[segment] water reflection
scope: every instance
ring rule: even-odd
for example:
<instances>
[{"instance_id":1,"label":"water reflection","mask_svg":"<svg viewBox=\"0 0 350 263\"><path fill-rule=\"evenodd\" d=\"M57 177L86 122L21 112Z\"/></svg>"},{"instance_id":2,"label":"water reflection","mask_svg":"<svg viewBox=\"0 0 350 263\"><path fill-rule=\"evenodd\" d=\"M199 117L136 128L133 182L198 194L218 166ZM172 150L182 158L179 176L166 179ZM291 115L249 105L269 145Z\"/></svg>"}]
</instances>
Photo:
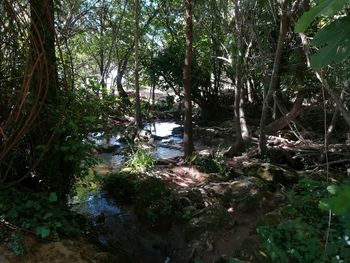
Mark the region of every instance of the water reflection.
<instances>
[{"instance_id":1,"label":"water reflection","mask_svg":"<svg viewBox=\"0 0 350 263\"><path fill-rule=\"evenodd\" d=\"M116 155L109 153L101 153L103 154L99 154L99 158L102 162L107 163L114 169L117 169L122 167L126 160L125 155L121 154L114 154Z\"/></svg>"},{"instance_id":2,"label":"water reflection","mask_svg":"<svg viewBox=\"0 0 350 263\"><path fill-rule=\"evenodd\" d=\"M95 144L99 146L104 145L121 145L121 143L119 141L121 137L119 134L115 135L107 135L102 132L96 132L98 133L93 133L90 138Z\"/></svg>"},{"instance_id":3,"label":"water reflection","mask_svg":"<svg viewBox=\"0 0 350 263\"><path fill-rule=\"evenodd\" d=\"M181 150L170 148L166 147L158 146L154 152L153 155L156 159L169 159L181 156L183 155L183 151Z\"/></svg>"},{"instance_id":4,"label":"water reflection","mask_svg":"<svg viewBox=\"0 0 350 263\"><path fill-rule=\"evenodd\" d=\"M90 218L96 218L101 215L110 216L114 216L119 214L122 213L119 207L112 201L107 197L105 193L99 191L96 193L90 193L87 197L86 201L83 201L76 204L72 207L72 210L78 213L86 216Z\"/></svg>"},{"instance_id":5,"label":"water reflection","mask_svg":"<svg viewBox=\"0 0 350 263\"><path fill-rule=\"evenodd\" d=\"M148 124L147 124L144 129L147 130L151 131L152 135L154 135L158 137L167 137L172 135L174 129L180 127L180 125L174 122L156 122Z\"/></svg>"}]
</instances>

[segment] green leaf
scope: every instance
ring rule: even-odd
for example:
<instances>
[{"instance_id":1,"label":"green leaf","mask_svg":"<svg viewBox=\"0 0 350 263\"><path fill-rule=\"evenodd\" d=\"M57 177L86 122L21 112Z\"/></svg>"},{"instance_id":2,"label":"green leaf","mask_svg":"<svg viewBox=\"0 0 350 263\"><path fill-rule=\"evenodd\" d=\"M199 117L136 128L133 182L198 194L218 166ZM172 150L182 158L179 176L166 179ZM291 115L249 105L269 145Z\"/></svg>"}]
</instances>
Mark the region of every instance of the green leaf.
<instances>
[{"instance_id":1,"label":"green leaf","mask_svg":"<svg viewBox=\"0 0 350 263\"><path fill-rule=\"evenodd\" d=\"M25 204L25 208L32 208L34 206L34 202L32 200L28 200Z\"/></svg>"},{"instance_id":2,"label":"green leaf","mask_svg":"<svg viewBox=\"0 0 350 263\"><path fill-rule=\"evenodd\" d=\"M57 195L55 192L51 192L49 196L49 202L52 203L57 201L58 200Z\"/></svg>"},{"instance_id":3,"label":"green leaf","mask_svg":"<svg viewBox=\"0 0 350 263\"><path fill-rule=\"evenodd\" d=\"M54 215L52 214L54 213L48 212L44 214L43 219L46 220Z\"/></svg>"},{"instance_id":4,"label":"green leaf","mask_svg":"<svg viewBox=\"0 0 350 263\"><path fill-rule=\"evenodd\" d=\"M295 32L304 32L315 18L321 16L331 16L335 14L341 10L344 6L345 5L350 2L350 0L318 0L316 6L312 7L309 11L305 12L302 16L297 22L295 26Z\"/></svg>"},{"instance_id":5,"label":"green leaf","mask_svg":"<svg viewBox=\"0 0 350 263\"><path fill-rule=\"evenodd\" d=\"M13 218L17 218L18 216L19 215L17 210L15 209L11 209L7 214L8 217Z\"/></svg>"},{"instance_id":6,"label":"green leaf","mask_svg":"<svg viewBox=\"0 0 350 263\"><path fill-rule=\"evenodd\" d=\"M40 227L36 227L35 231L37 235L43 238L48 237L50 234L50 229L48 227L44 226L38 226Z\"/></svg>"},{"instance_id":7,"label":"green leaf","mask_svg":"<svg viewBox=\"0 0 350 263\"><path fill-rule=\"evenodd\" d=\"M335 185L331 185L327 187L327 191L332 194L334 194L332 195L336 194L338 188L339 187Z\"/></svg>"},{"instance_id":8,"label":"green leaf","mask_svg":"<svg viewBox=\"0 0 350 263\"><path fill-rule=\"evenodd\" d=\"M345 185L335 186L330 186L327 188L330 193L334 195L332 196L327 198L323 198L319 203L319 208L324 209L331 209L334 214L339 215L343 215L347 213L349 211L350 207L350 185L348 184L343 184Z\"/></svg>"},{"instance_id":9,"label":"green leaf","mask_svg":"<svg viewBox=\"0 0 350 263\"><path fill-rule=\"evenodd\" d=\"M321 47L321 48L316 54L312 55L311 60L312 68L319 69L329 64L334 63L339 63L350 56L350 17L346 17L337 20L333 22L319 31L313 39L312 44Z\"/></svg>"},{"instance_id":10,"label":"green leaf","mask_svg":"<svg viewBox=\"0 0 350 263\"><path fill-rule=\"evenodd\" d=\"M340 253L341 257L349 259L350 257L350 248L348 247L341 247L341 249Z\"/></svg>"}]
</instances>

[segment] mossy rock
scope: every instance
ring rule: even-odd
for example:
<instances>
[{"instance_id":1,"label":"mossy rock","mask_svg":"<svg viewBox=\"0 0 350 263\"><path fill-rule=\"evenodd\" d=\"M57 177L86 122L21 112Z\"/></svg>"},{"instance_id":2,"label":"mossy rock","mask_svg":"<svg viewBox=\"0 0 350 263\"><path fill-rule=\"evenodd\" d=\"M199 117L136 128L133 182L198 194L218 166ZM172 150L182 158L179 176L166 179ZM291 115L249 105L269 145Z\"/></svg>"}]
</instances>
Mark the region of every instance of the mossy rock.
<instances>
[{"instance_id":1,"label":"mossy rock","mask_svg":"<svg viewBox=\"0 0 350 263\"><path fill-rule=\"evenodd\" d=\"M237 180L229 182L224 182L212 183L208 184L205 188L211 196L219 199L225 207L238 206L243 210L248 211L262 206L266 196L269 194L267 185L264 181L258 178L254 177L243 177Z\"/></svg>"},{"instance_id":2,"label":"mossy rock","mask_svg":"<svg viewBox=\"0 0 350 263\"><path fill-rule=\"evenodd\" d=\"M280 209L276 209L276 210L270 212L266 214L259 220L257 224L260 225L268 225L272 226L277 225L282 222L285 218L282 213Z\"/></svg>"},{"instance_id":3,"label":"mossy rock","mask_svg":"<svg viewBox=\"0 0 350 263\"><path fill-rule=\"evenodd\" d=\"M178 193L176 193L176 195L174 199L175 204L176 202L176 207L180 210L182 210L188 207L192 207L196 209L200 209L204 208L204 202L202 194L199 189L191 189L191 190Z\"/></svg>"},{"instance_id":4,"label":"mossy rock","mask_svg":"<svg viewBox=\"0 0 350 263\"><path fill-rule=\"evenodd\" d=\"M259 178L267 182L275 184L281 184L285 186L289 186L294 184L298 182L299 178L298 174L296 172L287 170L279 166L268 163L260 163L256 164L250 164L244 167L243 171L246 176L255 177Z\"/></svg>"}]
</instances>

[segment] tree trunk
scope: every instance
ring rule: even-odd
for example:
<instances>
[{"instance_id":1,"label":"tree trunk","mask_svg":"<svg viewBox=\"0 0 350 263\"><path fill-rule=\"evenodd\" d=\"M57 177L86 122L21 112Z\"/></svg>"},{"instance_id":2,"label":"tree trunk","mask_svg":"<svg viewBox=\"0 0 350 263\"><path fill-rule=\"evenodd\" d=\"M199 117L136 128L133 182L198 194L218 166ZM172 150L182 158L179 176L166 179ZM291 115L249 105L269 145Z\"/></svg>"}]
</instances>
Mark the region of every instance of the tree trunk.
<instances>
[{"instance_id":1,"label":"tree trunk","mask_svg":"<svg viewBox=\"0 0 350 263\"><path fill-rule=\"evenodd\" d=\"M280 68L280 64L283 51L283 43L288 30L290 18L288 8L288 0L283 0L281 7L280 29L278 38L277 47L275 52L275 56L274 60L272 73L270 81L268 90L263 102L262 115L261 113L260 126L259 148L259 152L263 157L266 153L267 149L266 143L265 126L267 118L269 103L274 92L277 87L278 83L279 74Z\"/></svg>"},{"instance_id":2,"label":"tree trunk","mask_svg":"<svg viewBox=\"0 0 350 263\"><path fill-rule=\"evenodd\" d=\"M183 71L184 98L185 113L184 116L184 136L183 140L184 144L184 156L186 159L190 157L194 151L193 140L192 115L191 89L191 73L192 61L193 29L192 12L194 1L192 0L184 0L185 14L185 25L186 23L185 34L186 41L185 48L185 59Z\"/></svg>"},{"instance_id":3,"label":"tree trunk","mask_svg":"<svg viewBox=\"0 0 350 263\"><path fill-rule=\"evenodd\" d=\"M139 63L140 65L139 56L139 11L140 7L139 0L134 0L134 10L135 26L134 30L135 52L135 73L134 71L135 77L135 103L136 123L138 127L138 128L142 128L141 104L140 97L140 93L139 72Z\"/></svg>"},{"instance_id":4,"label":"tree trunk","mask_svg":"<svg viewBox=\"0 0 350 263\"><path fill-rule=\"evenodd\" d=\"M127 99L128 101L128 95L124 89L122 84L122 80L123 78L124 72L118 70L118 72L116 78L116 83L118 94L122 99Z\"/></svg>"},{"instance_id":5,"label":"tree trunk","mask_svg":"<svg viewBox=\"0 0 350 263\"><path fill-rule=\"evenodd\" d=\"M31 10L31 25L30 34L31 40L30 45L31 63L34 68L31 84L36 87L41 86L47 93L47 97L39 116L40 122L38 122L31 136L34 146L50 144L49 142L52 138L55 129L59 121L58 110L57 108L59 104L58 89L57 60L56 62L55 43L54 10L54 4L53 0L30 0ZM56 150L52 145L48 145L44 156L41 156L41 152L35 152L35 158L41 160L37 167L37 171L42 183L61 196L65 198L71 182L72 171L70 163L64 159L62 152ZM64 135L55 135L53 142L57 145L64 139Z\"/></svg>"},{"instance_id":6,"label":"tree trunk","mask_svg":"<svg viewBox=\"0 0 350 263\"><path fill-rule=\"evenodd\" d=\"M239 7L238 5L238 1L234 1L234 9L235 25L235 29L237 37L237 45L236 50L233 51L236 53L235 91L234 115L235 133L236 138L235 141L235 145L234 149L236 153L244 152L245 146L245 141L249 138L245 134L244 139L242 133L242 128L247 131L246 124L244 117L244 113L242 117L240 113L243 113L243 104L242 95L243 81L242 77L243 55L242 57L243 51L243 43L242 28L242 24ZM241 121L241 117L243 118Z\"/></svg>"},{"instance_id":7,"label":"tree trunk","mask_svg":"<svg viewBox=\"0 0 350 263\"><path fill-rule=\"evenodd\" d=\"M276 120L270 124L265 127L265 134L272 135L276 133L278 131L284 128L289 125L290 121L294 120L302 113L303 109L303 101L305 96L305 92L303 91L299 91L293 105L292 109L286 114L282 117ZM276 103L277 105L277 100Z\"/></svg>"}]
</instances>

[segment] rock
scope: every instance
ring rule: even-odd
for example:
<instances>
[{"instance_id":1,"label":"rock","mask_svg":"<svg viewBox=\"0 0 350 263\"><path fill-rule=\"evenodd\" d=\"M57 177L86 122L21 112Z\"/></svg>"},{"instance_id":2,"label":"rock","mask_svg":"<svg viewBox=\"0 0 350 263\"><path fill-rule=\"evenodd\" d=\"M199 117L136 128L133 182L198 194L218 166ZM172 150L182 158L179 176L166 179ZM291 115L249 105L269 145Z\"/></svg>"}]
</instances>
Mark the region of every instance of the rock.
<instances>
[{"instance_id":1,"label":"rock","mask_svg":"<svg viewBox=\"0 0 350 263\"><path fill-rule=\"evenodd\" d=\"M253 177L244 177L234 181L228 182L224 182L210 183L204 187L211 195L221 200L225 206L225 207L238 206L243 210L248 210L257 208L262 206L266 196L269 194L267 186L261 179Z\"/></svg>"},{"instance_id":2,"label":"rock","mask_svg":"<svg viewBox=\"0 0 350 263\"><path fill-rule=\"evenodd\" d=\"M140 130L136 135L135 139L134 137L134 142L140 142L153 143L154 140L150 131L148 130Z\"/></svg>"},{"instance_id":3,"label":"rock","mask_svg":"<svg viewBox=\"0 0 350 263\"><path fill-rule=\"evenodd\" d=\"M64 239L54 242L52 242L29 236L24 237L24 245L27 253L22 257L18 257L8 250L5 245L0 245L0 262L5 263L24 263L28 262L53 263L59 263L63 262L68 263L121 263L128 262L123 255L122 251L120 257L115 256L103 251L99 248L84 238L74 239ZM119 254L116 250L114 254Z\"/></svg>"},{"instance_id":4,"label":"rock","mask_svg":"<svg viewBox=\"0 0 350 263\"><path fill-rule=\"evenodd\" d=\"M258 225L268 225L272 226L277 225L284 220L282 219L284 218L280 209L276 209L276 210L270 212L266 214L258 221Z\"/></svg>"},{"instance_id":5,"label":"rock","mask_svg":"<svg viewBox=\"0 0 350 263\"><path fill-rule=\"evenodd\" d=\"M190 227L194 230L207 230L211 229L214 230L223 227L231 226L230 223L231 223L231 219L230 215L223 206L219 205L213 205L205 208L199 211L190 221Z\"/></svg>"},{"instance_id":6,"label":"rock","mask_svg":"<svg viewBox=\"0 0 350 263\"><path fill-rule=\"evenodd\" d=\"M174 135L179 135L179 136L181 135L182 137L184 130L184 128L180 126L178 127L173 128L172 133L172 135L176 136Z\"/></svg>"},{"instance_id":7,"label":"rock","mask_svg":"<svg viewBox=\"0 0 350 263\"><path fill-rule=\"evenodd\" d=\"M113 171L113 167L110 166L110 165L102 163L101 163L97 165L93 168L94 173L97 175L101 176L105 176L112 173Z\"/></svg>"},{"instance_id":8,"label":"rock","mask_svg":"<svg viewBox=\"0 0 350 263\"><path fill-rule=\"evenodd\" d=\"M297 182L299 178L298 174L294 171L290 171L283 168L279 166L268 163L252 163L254 164L248 163L250 164L244 164L244 166L243 171L246 176L255 177L259 178L267 182L277 184L281 184L285 186L289 186L296 183Z\"/></svg>"},{"instance_id":9,"label":"rock","mask_svg":"<svg viewBox=\"0 0 350 263\"><path fill-rule=\"evenodd\" d=\"M98 146L97 147L97 151L100 153L113 153L117 151L120 146L119 145L107 144L103 144Z\"/></svg>"},{"instance_id":10,"label":"rock","mask_svg":"<svg viewBox=\"0 0 350 263\"><path fill-rule=\"evenodd\" d=\"M204 204L202 194L198 189L193 189L189 191L188 190L187 195L188 199L192 201L191 202L195 207L199 208L204 206Z\"/></svg>"}]
</instances>

